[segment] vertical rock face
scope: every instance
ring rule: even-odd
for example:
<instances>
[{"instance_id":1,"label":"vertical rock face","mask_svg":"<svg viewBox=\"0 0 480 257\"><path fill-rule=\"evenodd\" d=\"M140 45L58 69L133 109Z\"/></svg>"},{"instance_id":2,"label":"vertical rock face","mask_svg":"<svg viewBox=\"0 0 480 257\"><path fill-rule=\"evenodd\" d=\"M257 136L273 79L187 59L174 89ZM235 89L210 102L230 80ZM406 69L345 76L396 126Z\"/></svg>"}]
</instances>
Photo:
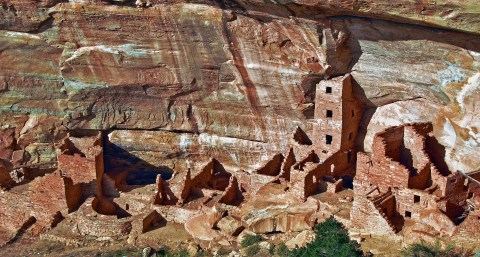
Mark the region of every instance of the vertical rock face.
<instances>
[{"instance_id":1,"label":"vertical rock face","mask_svg":"<svg viewBox=\"0 0 480 257\"><path fill-rule=\"evenodd\" d=\"M0 188L8 197L0 198L2 205L8 206L17 191L23 193L19 206L34 199L34 211L48 204L43 197L30 193L47 184L47 195L59 201L44 215L31 216L26 210L16 219L6 210L0 208L0 217L12 220L11 227L0 227L6 236L0 237L0 243L15 239L17 234L37 222L39 231L54 223L57 208L64 217L75 208L90 218L83 220L83 228L94 227L96 215L82 203L88 200L102 216L98 234L106 234L110 225L130 232L133 219L127 209L142 209L149 201L142 198L136 207L125 204L118 190L135 191L129 186L158 186L158 202L167 203L169 209L148 210L156 216L166 216L170 220L189 220L199 205L237 201L242 193L267 192L262 187L269 183L283 183L284 188L290 188L302 199L320 191L336 192L355 172L356 150L364 150L358 161L368 162L378 143L374 138L379 131L408 123L427 122L433 124L428 138L438 138L432 149L442 149L431 155L442 156L441 169L467 172L480 169L480 113L477 109L480 98L480 10L475 0L455 1L343 1L308 0L270 1L248 0L183 0L120 1L82 0L58 1L0 0L0 164ZM353 206L367 206L376 212L368 224L377 229L376 221L390 215L391 207L383 215L379 203L390 206L392 198L389 192L382 192L379 202L362 199ZM388 178L392 181L410 177L409 168L427 170L429 165L417 159L415 164L396 170L400 175ZM348 91L331 101L328 86L348 79ZM259 231L275 230L276 216L258 222ZM182 204L190 194L196 197L188 210L174 207L176 203ZM394 229L385 219L379 231L392 234ZM415 215L440 220L445 218L436 212ZM237 232L240 219L232 214L234 224L231 233ZM197 182L205 174L214 177L200 186ZM281 191L273 202L292 198ZM261 195L248 209L264 204ZM182 180L192 182L191 188L178 187ZM85 152L84 145L96 147L95 153ZM257 217L252 217L248 226L256 228ZM86 139L93 132L104 135ZM412 148L415 142L402 142L402 144ZM217 221L206 224L213 231ZM310 226L314 221L299 222ZM89 170L89 175L77 170ZM117 203L107 197L120 199Z\"/></svg>"},{"instance_id":2,"label":"vertical rock face","mask_svg":"<svg viewBox=\"0 0 480 257\"><path fill-rule=\"evenodd\" d=\"M4 22L0 37L2 52L0 81L2 125L17 128L18 143L31 155L48 158L48 144L52 145L65 129L157 129L209 134L282 146L286 145L287 139L297 126L309 132L313 112L314 84L325 77L336 76L351 71L353 78L359 86L355 93L365 97L365 104L379 108L371 120L363 147L368 150L374 133L388 126L415 121L432 121L435 125L435 133L447 147L449 165L472 171L480 165L474 157L478 143L478 119L474 111L478 90L478 35L377 20L339 17L318 19L321 15L350 14L442 26L477 32L475 19L470 19L470 26L450 22L476 11L467 3L450 6L449 16L439 9L440 4L404 4L399 12L395 7L381 15L384 4L365 1L361 3L306 1L265 5L255 1L222 4L208 1L196 3L156 3L150 8L134 8L97 2L43 3L20 3L7 1L1 11L6 17L16 10L15 22ZM394 115L405 106L404 100L414 104L405 115ZM23 128L26 118L39 134ZM417 16L442 18L420 21ZM34 124L46 120L47 124Z\"/></svg>"},{"instance_id":3,"label":"vertical rock face","mask_svg":"<svg viewBox=\"0 0 480 257\"><path fill-rule=\"evenodd\" d=\"M368 99L378 108L371 118L364 147L369 151L372 137L379 129L408 122L429 121L434 122L435 134L447 148L447 160L451 169L475 170L479 165L477 161L471 161L473 152L478 148L478 117L472 108L478 100L479 53L480 49L475 36L458 33L401 25L395 25L384 22L368 22L364 20L353 20L348 22L351 35L356 38L351 45L358 44L354 55L359 57L352 69L352 75L363 88Z\"/></svg>"}]
</instances>

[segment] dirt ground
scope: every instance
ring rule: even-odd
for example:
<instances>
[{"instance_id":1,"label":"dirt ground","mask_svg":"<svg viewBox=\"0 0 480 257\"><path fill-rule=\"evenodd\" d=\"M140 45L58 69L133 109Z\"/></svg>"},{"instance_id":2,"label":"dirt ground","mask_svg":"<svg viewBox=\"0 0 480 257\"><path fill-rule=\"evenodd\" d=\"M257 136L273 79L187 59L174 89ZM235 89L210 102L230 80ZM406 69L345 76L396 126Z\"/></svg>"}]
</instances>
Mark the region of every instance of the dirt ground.
<instances>
[{"instance_id":1,"label":"dirt ground","mask_svg":"<svg viewBox=\"0 0 480 257\"><path fill-rule=\"evenodd\" d=\"M61 222L59 225L40 238L26 235L12 243L0 248L0 257L47 256L52 257L83 256L81 257L92 256L98 257L105 256L141 256L143 246L149 245L156 249L163 247L167 247L172 250L185 249L192 240L190 236L185 230L182 224L168 223L163 227L157 229L146 233L137 238L137 243L140 247L133 247L127 243L127 237L121 238L102 238L84 237L72 236L69 232L68 223Z\"/></svg>"}]
</instances>

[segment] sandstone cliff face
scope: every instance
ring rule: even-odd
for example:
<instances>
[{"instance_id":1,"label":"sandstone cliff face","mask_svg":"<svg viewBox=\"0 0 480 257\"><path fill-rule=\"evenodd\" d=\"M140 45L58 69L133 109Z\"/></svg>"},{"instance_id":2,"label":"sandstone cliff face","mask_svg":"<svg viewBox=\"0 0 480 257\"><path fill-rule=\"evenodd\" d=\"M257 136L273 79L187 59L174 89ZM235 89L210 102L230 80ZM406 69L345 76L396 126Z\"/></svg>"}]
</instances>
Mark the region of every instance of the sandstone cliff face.
<instances>
[{"instance_id":1,"label":"sandstone cliff face","mask_svg":"<svg viewBox=\"0 0 480 257\"><path fill-rule=\"evenodd\" d=\"M480 114L477 109L480 98L480 10L475 0L453 1L395 1L284 0L272 1L248 0L168 0L106 1L94 0L46 1L0 0L0 215L7 221L1 228L0 245L11 242L27 230L36 236L55 225L62 217L78 219L76 231L81 234L108 235L110 231L137 236L158 225L164 217L170 222L186 223L187 231L201 238L219 238L239 233L244 228L261 233L299 231L310 228L315 222L332 214L346 224L365 225L362 219L350 215L352 195L334 196L341 186L351 183L357 150L367 152L357 155L367 171L376 133L390 127L408 123L427 122L433 126L425 140L409 142L441 161L440 169L467 172L480 169ZM367 226L392 213L393 194L384 191L377 203L355 198L352 214L368 205L377 215L367 217ZM423 217L437 230L447 229L450 235L455 227L439 212L412 213L414 218ZM393 227L386 218L381 231L393 232ZM86 155L85 146L95 146L95 157ZM415 161L421 172L433 165ZM461 194L465 201L454 200L466 206L469 191ZM411 159L423 158L423 154L409 152ZM326 196L309 197L318 191L327 192ZM451 215L458 216L458 209L448 206ZM407 178L414 173L399 167ZM461 225L459 235L471 233ZM391 156L384 156L384 163L392 163ZM394 197L403 197L405 192L399 190ZM333 83L341 90L332 94ZM10 212L11 207L23 210L18 213ZM400 149L403 143L390 148Z\"/></svg>"},{"instance_id":2,"label":"sandstone cliff face","mask_svg":"<svg viewBox=\"0 0 480 257\"><path fill-rule=\"evenodd\" d=\"M475 104L478 99L480 46L478 6L472 1L451 2L403 1L392 5L387 1L278 1L268 4L258 1L156 1L140 4L149 8L136 8L133 2L111 4L99 1L46 1L36 2L3 0L0 15L1 68L0 75L0 120L3 128L16 128L14 150L26 150L24 162L45 162L54 160L53 145L68 130L90 130L129 129L174 131L180 154L188 154L185 147L191 140L189 134L195 133L208 140L200 142L197 152L207 154L209 148L248 150L255 146L257 155L242 163L250 167L257 166L275 153L284 150L291 134L298 126L309 132L313 109L314 85L322 79L351 72L357 84L356 95L364 97L364 105L371 108L364 117L364 138L359 138L359 145L368 151L374 134L385 127L416 121L433 121L436 135L445 146L448 163L452 169L472 170L479 167L479 119ZM142 156L150 154L139 143L145 136L140 131L132 134L131 150ZM238 155L228 151L217 153L233 165L240 163Z\"/></svg>"}]
</instances>

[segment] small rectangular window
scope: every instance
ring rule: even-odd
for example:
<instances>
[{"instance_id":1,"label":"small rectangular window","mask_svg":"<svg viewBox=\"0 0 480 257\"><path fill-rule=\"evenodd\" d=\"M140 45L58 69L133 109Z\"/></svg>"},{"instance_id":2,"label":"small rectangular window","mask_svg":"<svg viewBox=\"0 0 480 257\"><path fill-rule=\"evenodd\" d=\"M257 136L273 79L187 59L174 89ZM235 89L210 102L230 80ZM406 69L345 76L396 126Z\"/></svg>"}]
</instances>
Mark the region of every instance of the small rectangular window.
<instances>
[{"instance_id":1,"label":"small rectangular window","mask_svg":"<svg viewBox=\"0 0 480 257\"><path fill-rule=\"evenodd\" d=\"M326 88L326 92L327 94L331 94L332 92L332 87L327 86Z\"/></svg>"},{"instance_id":2,"label":"small rectangular window","mask_svg":"<svg viewBox=\"0 0 480 257\"><path fill-rule=\"evenodd\" d=\"M330 145L331 143L332 145L333 137L331 135L326 135L326 144Z\"/></svg>"},{"instance_id":3,"label":"small rectangular window","mask_svg":"<svg viewBox=\"0 0 480 257\"><path fill-rule=\"evenodd\" d=\"M328 118L332 118L333 116L333 111L331 110L326 110L326 117Z\"/></svg>"},{"instance_id":4,"label":"small rectangular window","mask_svg":"<svg viewBox=\"0 0 480 257\"><path fill-rule=\"evenodd\" d=\"M411 212L407 211L405 213L405 217L411 218Z\"/></svg>"},{"instance_id":5,"label":"small rectangular window","mask_svg":"<svg viewBox=\"0 0 480 257\"><path fill-rule=\"evenodd\" d=\"M351 110L351 116L354 117L355 115L355 111L353 110Z\"/></svg>"},{"instance_id":6,"label":"small rectangular window","mask_svg":"<svg viewBox=\"0 0 480 257\"><path fill-rule=\"evenodd\" d=\"M348 139L349 141L352 140L352 133L349 133Z\"/></svg>"},{"instance_id":7,"label":"small rectangular window","mask_svg":"<svg viewBox=\"0 0 480 257\"><path fill-rule=\"evenodd\" d=\"M414 195L414 203L416 203L420 202L420 196L416 195Z\"/></svg>"}]
</instances>

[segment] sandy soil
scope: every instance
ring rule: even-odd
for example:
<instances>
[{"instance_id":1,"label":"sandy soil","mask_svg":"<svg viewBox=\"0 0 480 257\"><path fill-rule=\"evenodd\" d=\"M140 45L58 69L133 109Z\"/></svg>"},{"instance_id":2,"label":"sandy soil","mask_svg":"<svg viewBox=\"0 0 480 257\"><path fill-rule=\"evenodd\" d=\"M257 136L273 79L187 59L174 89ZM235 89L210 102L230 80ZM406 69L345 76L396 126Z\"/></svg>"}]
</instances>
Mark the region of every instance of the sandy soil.
<instances>
[{"instance_id":1,"label":"sandy soil","mask_svg":"<svg viewBox=\"0 0 480 257\"><path fill-rule=\"evenodd\" d=\"M168 223L165 226L141 235L137 240L138 247L131 247L127 242L127 238L101 238L101 240L91 237L83 237L75 236L71 233L67 222L61 222L59 225L40 238L26 235L14 242L4 247L0 248L0 256L5 257L38 256L60 257L73 256L141 256L142 248L148 245L156 249L163 247L167 247L173 250L185 249L192 240L190 236L185 230L182 224Z\"/></svg>"}]
</instances>

